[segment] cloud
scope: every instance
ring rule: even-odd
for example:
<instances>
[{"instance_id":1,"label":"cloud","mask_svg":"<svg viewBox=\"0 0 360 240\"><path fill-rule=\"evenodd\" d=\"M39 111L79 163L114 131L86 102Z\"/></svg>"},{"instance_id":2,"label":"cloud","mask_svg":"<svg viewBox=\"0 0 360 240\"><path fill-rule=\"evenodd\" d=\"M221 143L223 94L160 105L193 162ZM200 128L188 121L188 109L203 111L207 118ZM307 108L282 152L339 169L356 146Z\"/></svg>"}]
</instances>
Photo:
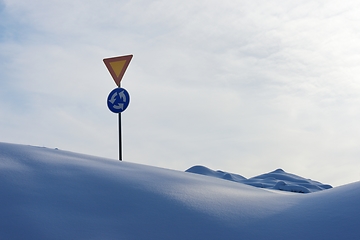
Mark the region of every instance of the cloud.
<instances>
[{"instance_id":1,"label":"cloud","mask_svg":"<svg viewBox=\"0 0 360 240\"><path fill-rule=\"evenodd\" d=\"M304 176L318 176L319 181L326 182L334 179L333 175L339 171L339 181L328 183L336 185L358 180L358 146L360 133L357 122L359 117L359 38L357 2L345 0L340 7L337 1L299 1L286 3L282 1L111 1L49 1L37 0L30 3L14 0L3 2L0 44L0 85L1 141L43 145L117 159L117 117L106 109L106 97L115 86L102 61L106 57L129 54L135 54L121 84L131 93L131 104L123 114L124 160L183 170L195 164L202 164L212 168L236 172L248 177L278 168Z\"/></svg>"}]
</instances>

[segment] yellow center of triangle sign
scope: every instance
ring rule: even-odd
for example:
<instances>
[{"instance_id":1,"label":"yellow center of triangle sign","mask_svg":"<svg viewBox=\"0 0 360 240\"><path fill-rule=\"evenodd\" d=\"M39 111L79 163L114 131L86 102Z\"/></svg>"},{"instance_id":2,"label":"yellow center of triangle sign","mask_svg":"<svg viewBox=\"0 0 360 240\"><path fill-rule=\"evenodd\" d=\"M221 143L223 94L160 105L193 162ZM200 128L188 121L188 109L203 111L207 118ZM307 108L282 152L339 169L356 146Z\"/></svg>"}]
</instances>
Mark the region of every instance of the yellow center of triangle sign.
<instances>
[{"instance_id":1,"label":"yellow center of triangle sign","mask_svg":"<svg viewBox=\"0 0 360 240\"><path fill-rule=\"evenodd\" d=\"M134 55L125 55L127 56L123 56L110 58L103 59L103 61L105 64L115 82L118 87L120 87L120 83L125 72L133 56Z\"/></svg>"}]
</instances>

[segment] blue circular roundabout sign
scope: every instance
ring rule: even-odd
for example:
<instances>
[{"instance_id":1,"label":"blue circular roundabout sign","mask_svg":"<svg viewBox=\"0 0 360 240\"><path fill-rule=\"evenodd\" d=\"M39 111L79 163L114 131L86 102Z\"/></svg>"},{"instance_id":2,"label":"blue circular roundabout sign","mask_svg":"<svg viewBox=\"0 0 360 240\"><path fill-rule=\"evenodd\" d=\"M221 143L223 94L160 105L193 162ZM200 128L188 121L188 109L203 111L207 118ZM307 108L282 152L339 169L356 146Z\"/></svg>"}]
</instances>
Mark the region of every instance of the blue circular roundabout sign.
<instances>
[{"instance_id":1,"label":"blue circular roundabout sign","mask_svg":"<svg viewBox=\"0 0 360 240\"><path fill-rule=\"evenodd\" d=\"M115 88L115 89L111 91L107 99L107 103L109 110L115 113L120 113L124 111L128 107L130 100L130 96L128 92L123 88L122 88L118 87L120 88Z\"/></svg>"}]
</instances>

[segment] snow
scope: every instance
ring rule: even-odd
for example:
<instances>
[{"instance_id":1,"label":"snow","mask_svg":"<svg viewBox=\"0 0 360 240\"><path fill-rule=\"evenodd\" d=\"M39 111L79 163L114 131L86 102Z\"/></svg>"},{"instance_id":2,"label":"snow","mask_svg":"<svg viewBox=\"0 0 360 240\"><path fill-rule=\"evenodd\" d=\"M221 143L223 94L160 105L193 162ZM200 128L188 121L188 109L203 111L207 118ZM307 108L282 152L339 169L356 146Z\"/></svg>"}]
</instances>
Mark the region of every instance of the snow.
<instances>
[{"instance_id":1,"label":"snow","mask_svg":"<svg viewBox=\"0 0 360 240\"><path fill-rule=\"evenodd\" d=\"M273 189L285 191L303 193L307 193L319 191L331 188L333 187L331 185L325 184L298 176L294 174L288 173L281 169L278 169L272 172L264 174L248 179L240 175L232 173L225 172L219 170L215 171L203 166L194 166L185 171L188 172L200 174L242 183L253 186L263 188Z\"/></svg>"},{"instance_id":2,"label":"snow","mask_svg":"<svg viewBox=\"0 0 360 240\"><path fill-rule=\"evenodd\" d=\"M1 198L0 213L0 239L227 239L360 239L360 182L305 194L255 187L235 181L227 181L218 177L222 174L237 180L244 178L239 175L231 175L210 170L213 177L102 158L53 149L4 143L0 143L0 194ZM280 183L291 184L288 178L277 181L280 186L287 186ZM293 176L289 174L280 172L280 176Z\"/></svg>"}]
</instances>

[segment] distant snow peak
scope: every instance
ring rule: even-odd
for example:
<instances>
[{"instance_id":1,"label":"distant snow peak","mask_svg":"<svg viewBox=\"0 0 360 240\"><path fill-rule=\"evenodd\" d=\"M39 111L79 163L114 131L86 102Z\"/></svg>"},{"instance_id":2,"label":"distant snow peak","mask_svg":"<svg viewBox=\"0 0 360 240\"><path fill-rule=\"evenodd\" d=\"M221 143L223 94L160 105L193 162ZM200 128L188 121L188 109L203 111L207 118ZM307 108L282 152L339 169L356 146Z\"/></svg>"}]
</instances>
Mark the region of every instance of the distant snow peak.
<instances>
[{"instance_id":1,"label":"distant snow peak","mask_svg":"<svg viewBox=\"0 0 360 240\"><path fill-rule=\"evenodd\" d=\"M332 186L327 184L323 184L319 182L308 179L286 172L282 169L277 169L271 172L247 179L240 175L232 173L225 172L220 170L215 171L203 166L194 166L185 171L187 172L199 174L213 177L227 180L241 183L261 188L273 189L277 190L300 193L308 193L315 192L327 189L332 188Z\"/></svg>"}]
</instances>

